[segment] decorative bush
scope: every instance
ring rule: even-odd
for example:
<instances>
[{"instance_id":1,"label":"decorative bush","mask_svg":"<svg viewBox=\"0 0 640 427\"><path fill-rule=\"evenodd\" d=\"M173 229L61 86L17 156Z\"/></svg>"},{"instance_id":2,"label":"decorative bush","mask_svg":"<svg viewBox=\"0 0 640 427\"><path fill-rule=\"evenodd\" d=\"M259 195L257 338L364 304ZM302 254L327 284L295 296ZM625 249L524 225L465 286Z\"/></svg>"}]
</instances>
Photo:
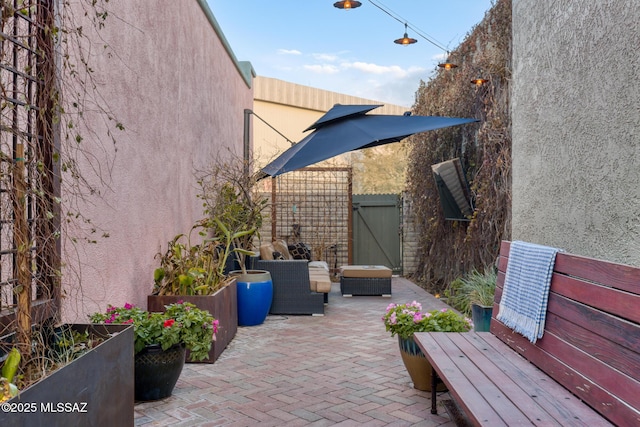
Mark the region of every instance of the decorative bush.
<instances>
[{"instance_id":1,"label":"decorative bush","mask_svg":"<svg viewBox=\"0 0 640 427\"><path fill-rule=\"evenodd\" d=\"M198 309L194 304L183 302L167 305L165 312L148 312L128 303L121 307L108 306L105 313L95 313L89 316L92 323L110 323L134 324L134 345L135 353L139 352L149 345L159 344L164 351L174 345L183 343L190 352L192 360L200 361L206 359L218 329L218 323L208 311Z\"/></svg>"},{"instance_id":2,"label":"decorative bush","mask_svg":"<svg viewBox=\"0 0 640 427\"><path fill-rule=\"evenodd\" d=\"M405 340L417 332L465 332L470 330L472 325L470 320L449 309L434 310L427 312L422 312L422 307L420 303L414 301L407 304L390 304L382 318L387 331L391 332L391 336L398 335Z\"/></svg>"}]
</instances>

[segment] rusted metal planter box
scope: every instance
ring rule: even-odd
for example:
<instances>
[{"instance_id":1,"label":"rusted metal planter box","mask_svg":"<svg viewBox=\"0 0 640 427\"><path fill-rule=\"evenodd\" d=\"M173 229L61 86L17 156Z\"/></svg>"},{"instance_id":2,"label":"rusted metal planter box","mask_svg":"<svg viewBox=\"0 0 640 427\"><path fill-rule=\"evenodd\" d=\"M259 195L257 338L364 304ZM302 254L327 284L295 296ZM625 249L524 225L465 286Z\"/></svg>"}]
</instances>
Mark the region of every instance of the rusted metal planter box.
<instances>
[{"instance_id":1,"label":"rusted metal planter box","mask_svg":"<svg viewBox=\"0 0 640 427\"><path fill-rule=\"evenodd\" d=\"M25 426L42 427L61 426L67 427L98 426L130 426L134 424L134 334L133 325L75 324L70 327L79 332L90 331L106 340L78 358L58 369L38 382L21 391L19 395L4 404L0 416L0 426Z\"/></svg>"},{"instance_id":2,"label":"rusted metal planter box","mask_svg":"<svg viewBox=\"0 0 640 427\"><path fill-rule=\"evenodd\" d=\"M148 311L155 312L164 312L165 306L180 301L188 302L193 304L200 309L209 311L215 319L219 320L219 327L216 338L209 353L209 358L198 363L214 363L222 353L235 336L238 328L237 291L236 281L234 279L230 284L221 289L213 295L197 296L167 296L149 295L147 305ZM190 359L189 353L187 353L187 363L196 363Z\"/></svg>"}]
</instances>

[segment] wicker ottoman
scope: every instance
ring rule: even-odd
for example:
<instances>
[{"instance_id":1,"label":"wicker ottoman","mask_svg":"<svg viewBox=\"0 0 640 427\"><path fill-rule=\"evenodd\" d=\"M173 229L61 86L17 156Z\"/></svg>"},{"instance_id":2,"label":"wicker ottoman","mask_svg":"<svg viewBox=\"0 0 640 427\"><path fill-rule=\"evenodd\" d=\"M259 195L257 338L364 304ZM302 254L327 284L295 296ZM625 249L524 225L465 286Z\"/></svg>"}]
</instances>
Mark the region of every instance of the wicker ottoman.
<instances>
[{"instance_id":1,"label":"wicker ottoman","mask_svg":"<svg viewBox=\"0 0 640 427\"><path fill-rule=\"evenodd\" d=\"M354 295L366 296L373 295L380 295L384 297L391 297L391 284L392 270L384 266L366 266L348 265L340 268L340 282L341 292L344 297L350 297Z\"/></svg>"}]
</instances>

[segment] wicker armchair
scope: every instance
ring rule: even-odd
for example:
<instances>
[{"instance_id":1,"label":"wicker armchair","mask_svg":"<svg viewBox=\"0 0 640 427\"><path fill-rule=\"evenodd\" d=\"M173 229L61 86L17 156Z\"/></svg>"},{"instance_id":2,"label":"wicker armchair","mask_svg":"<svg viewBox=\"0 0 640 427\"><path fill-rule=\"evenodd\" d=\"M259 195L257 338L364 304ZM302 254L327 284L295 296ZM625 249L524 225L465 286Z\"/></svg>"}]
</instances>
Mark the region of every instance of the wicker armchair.
<instances>
[{"instance_id":1,"label":"wicker armchair","mask_svg":"<svg viewBox=\"0 0 640 427\"><path fill-rule=\"evenodd\" d=\"M307 260L257 260L254 268L260 270L265 270L270 272L273 284L273 298L269 314L301 314L324 315L324 294L311 291L308 264Z\"/></svg>"}]
</instances>

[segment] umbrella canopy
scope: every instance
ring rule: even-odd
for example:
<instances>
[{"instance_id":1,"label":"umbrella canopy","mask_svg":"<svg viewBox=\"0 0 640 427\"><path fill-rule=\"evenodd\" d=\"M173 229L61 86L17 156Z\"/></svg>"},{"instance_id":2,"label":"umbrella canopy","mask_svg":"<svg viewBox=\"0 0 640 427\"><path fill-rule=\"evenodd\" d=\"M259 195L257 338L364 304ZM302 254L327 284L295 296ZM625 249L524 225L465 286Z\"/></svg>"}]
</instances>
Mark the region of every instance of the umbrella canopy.
<instances>
[{"instance_id":1,"label":"umbrella canopy","mask_svg":"<svg viewBox=\"0 0 640 427\"><path fill-rule=\"evenodd\" d=\"M336 105L306 130L315 129L313 132L291 147L269 164L262 169L263 174L274 176L302 168L350 151L396 142L416 133L479 121L475 119L430 116L392 115L381 115L365 114L381 105Z\"/></svg>"}]
</instances>

